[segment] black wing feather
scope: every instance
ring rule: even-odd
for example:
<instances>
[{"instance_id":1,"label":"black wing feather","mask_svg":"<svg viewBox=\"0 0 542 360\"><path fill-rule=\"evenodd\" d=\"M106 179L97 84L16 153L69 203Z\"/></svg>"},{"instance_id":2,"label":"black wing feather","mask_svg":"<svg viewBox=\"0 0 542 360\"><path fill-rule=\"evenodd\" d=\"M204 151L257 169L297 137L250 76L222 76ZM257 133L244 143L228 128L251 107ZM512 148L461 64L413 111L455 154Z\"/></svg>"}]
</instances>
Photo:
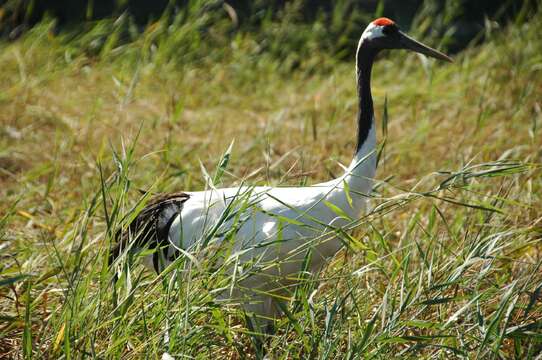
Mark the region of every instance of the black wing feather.
<instances>
[{"instance_id":1,"label":"black wing feather","mask_svg":"<svg viewBox=\"0 0 542 360\"><path fill-rule=\"evenodd\" d=\"M125 231L119 230L115 235L116 244L110 252L109 261L110 266L129 245L130 241L135 241L133 245L139 248L145 247L151 249L161 249L167 259L168 239L169 229L176 217L181 213L184 203L189 199L189 195L181 192L169 193L155 195L129 225ZM153 264L157 272L159 271L159 251L155 251L153 258Z\"/></svg>"}]
</instances>

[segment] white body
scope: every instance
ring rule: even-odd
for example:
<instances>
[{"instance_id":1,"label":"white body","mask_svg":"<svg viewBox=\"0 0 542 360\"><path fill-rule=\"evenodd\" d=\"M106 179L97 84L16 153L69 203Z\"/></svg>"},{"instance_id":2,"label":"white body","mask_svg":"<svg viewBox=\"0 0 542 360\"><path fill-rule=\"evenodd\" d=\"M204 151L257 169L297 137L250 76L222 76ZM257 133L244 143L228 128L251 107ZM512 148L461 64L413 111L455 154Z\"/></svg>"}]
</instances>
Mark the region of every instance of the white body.
<instances>
[{"instance_id":1,"label":"white body","mask_svg":"<svg viewBox=\"0 0 542 360\"><path fill-rule=\"evenodd\" d=\"M262 316L273 316L275 312L270 295L256 295L259 291L270 292L292 283L292 276L299 272L308 250L312 249L310 270L317 270L342 247L342 242L334 236L333 228L339 228L351 222L344 215L356 220L365 208L366 199L371 190L376 166L374 121L368 137L343 176L331 181L306 187L257 187L229 188L187 193L190 197L184 204L181 214L174 221L169 231L170 253L180 249L193 254L201 250L205 238L211 239L204 247L213 247L224 239L216 235L227 231L229 226L240 220L220 221L230 202L235 201L236 210L248 202L252 205L242 211L243 220L234 237L231 254L231 272L236 271L235 278L242 278L244 271L252 272L255 266L260 272L247 277L239 282L226 297L238 298L243 295L245 308ZM213 238L207 236L218 222L223 223ZM330 204L339 208L344 214L339 213Z\"/></svg>"}]
</instances>

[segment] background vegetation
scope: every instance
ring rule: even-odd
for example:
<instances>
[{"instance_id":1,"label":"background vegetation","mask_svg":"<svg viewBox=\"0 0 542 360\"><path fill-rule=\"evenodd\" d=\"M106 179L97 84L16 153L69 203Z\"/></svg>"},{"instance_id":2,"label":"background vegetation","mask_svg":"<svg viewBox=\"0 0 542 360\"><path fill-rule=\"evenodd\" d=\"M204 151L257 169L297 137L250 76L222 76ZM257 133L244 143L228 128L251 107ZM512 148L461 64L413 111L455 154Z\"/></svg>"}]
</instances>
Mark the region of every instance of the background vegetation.
<instances>
[{"instance_id":1,"label":"background vegetation","mask_svg":"<svg viewBox=\"0 0 542 360\"><path fill-rule=\"evenodd\" d=\"M29 11L39 2L9 1L2 4L5 39L0 44L0 355L9 358L158 358L165 351L182 357L257 358L255 339L237 306L216 299L217 290L231 283L225 267L216 268L214 259L198 258L198 267L183 258L159 278L139 266L122 263L120 283L113 287L106 260L114 232L145 202L136 189L157 191L198 190L207 186L200 165L212 174L232 140L236 139L226 170L217 185L255 184L296 185L315 183L339 174L353 153L356 104L352 52L365 25L372 17L392 14L391 2L379 2L368 8L344 0L308 13L310 2L284 2L266 11L267 2L188 2L168 5L142 20L122 6L102 14L86 11L78 21L64 21L51 10ZM542 352L542 241L541 172L542 15L537 12L538 2L507 2L474 21L481 31L467 44L458 37L469 14L463 1L426 1L400 19L409 32L436 47L458 51L453 64L442 64L400 51L382 55L374 71L374 89L382 152L370 213L358 221L347 248L331 260L325 273L306 277L284 300L286 316L277 323L277 333L268 337L263 347L275 358L454 357L483 358L535 358ZM170 327L170 344L163 345L165 324Z\"/></svg>"}]
</instances>

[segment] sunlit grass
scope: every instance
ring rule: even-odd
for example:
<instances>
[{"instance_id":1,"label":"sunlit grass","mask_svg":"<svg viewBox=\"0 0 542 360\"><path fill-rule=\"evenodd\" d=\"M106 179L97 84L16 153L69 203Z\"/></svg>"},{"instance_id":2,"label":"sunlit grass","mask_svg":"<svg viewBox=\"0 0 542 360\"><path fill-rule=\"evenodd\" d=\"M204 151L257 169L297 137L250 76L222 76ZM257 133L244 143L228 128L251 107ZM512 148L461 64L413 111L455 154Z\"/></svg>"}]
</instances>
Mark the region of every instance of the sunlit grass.
<instances>
[{"instance_id":1,"label":"sunlit grass","mask_svg":"<svg viewBox=\"0 0 542 360\"><path fill-rule=\"evenodd\" d=\"M340 63L317 51L297 66L260 52L250 35L238 36L227 49L216 49L206 57L190 47L174 61L178 45L194 34L189 29L153 49L153 28L130 44L105 47L99 56L72 49L76 43L49 36L46 23L15 43L0 45L0 178L1 186L0 353L54 358L91 357L158 358L163 351L190 357L252 358L256 352L240 308L216 298L217 290L231 283L226 266L216 266L221 253L199 258L197 266L183 257L158 278L141 267L121 263L121 277L114 291L106 260L112 236L141 197L137 189L160 191L199 190L207 186L199 162L213 175L224 151L236 139L228 165L217 185L262 184L312 184L340 174L338 162L348 163L353 152L356 107L353 62ZM353 358L395 356L425 357L533 358L541 352L542 226L541 130L542 56L542 20L538 14L529 22L494 33L484 45L465 50L451 65L436 64L402 52L384 55L374 70L373 83L379 125L387 96L389 118L372 206L373 211L358 221L348 249L335 256L324 273L305 277L284 302L285 315L264 346L275 358ZM162 344L166 322L170 333L169 350Z\"/></svg>"}]
</instances>

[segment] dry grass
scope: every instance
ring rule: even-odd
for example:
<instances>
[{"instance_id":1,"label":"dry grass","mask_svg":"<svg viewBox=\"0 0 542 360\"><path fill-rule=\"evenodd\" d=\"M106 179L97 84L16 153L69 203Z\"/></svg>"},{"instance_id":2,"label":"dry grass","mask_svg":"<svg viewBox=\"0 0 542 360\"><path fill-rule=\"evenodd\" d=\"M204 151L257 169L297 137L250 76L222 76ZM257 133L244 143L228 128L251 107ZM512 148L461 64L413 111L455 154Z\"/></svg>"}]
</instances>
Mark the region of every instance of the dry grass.
<instances>
[{"instance_id":1,"label":"dry grass","mask_svg":"<svg viewBox=\"0 0 542 360\"><path fill-rule=\"evenodd\" d=\"M340 173L337 161L348 163L354 147L355 94L353 64L336 63L317 53L310 67L291 72L282 71L280 62L270 57L250 55L251 39L238 40L240 48L225 49L221 60L184 65L137 59L132 53L98 59L80 54L67 61L66 46L41 29L12 44L0 44L0 166L1 222L0 353L16 358L33 353L43 358L160 356L163 319L168 316L179 339L172 344L172 352L203 358L210 354L223 358L253 356L242 323L232 309L222 309L213 303L204 273L193 275L193 285L174 296L142 268L132 269L134 295L120 313L113 311L110 276L102 267L109 239L103 208L91 200L101 192L100 165L106 177L116 174L129 177L131 190L108 187L107 206L119 202L124 213L139 195L131 189L152 187L156 190L196 190L205 186L198 160L211 170L233 138L235 145L224 184L237 184L244 178L252 183L291 184L314 183ZM399 194L410 199L387 214L376 213L365 219L355 235L364 246L336 257L324 276L312 310L301 298L313 285L293 296L291 317L281 321L269 347L276 358L366 356L457 357L533 358L541 350L542 226L541 130L542 58L542 20L538 14L530 23L495 34L487 43L459 54L454 65L427 64L415 55L398 52L384 56L374 70L374 93L379 120L387 97L389 116L386 148L377 175L382 182L374 199L375 206ZM428 191L448 177L438 171L458 172L454 185L429 196ZM132 156L122 154L140 133ZM469 165L494 163L468 172ZM114 150L126 160L113 162ZM467 202L487 209L467 208ZM495 177L477 170L493 170Z\"/></svg>"}]
</instances>

